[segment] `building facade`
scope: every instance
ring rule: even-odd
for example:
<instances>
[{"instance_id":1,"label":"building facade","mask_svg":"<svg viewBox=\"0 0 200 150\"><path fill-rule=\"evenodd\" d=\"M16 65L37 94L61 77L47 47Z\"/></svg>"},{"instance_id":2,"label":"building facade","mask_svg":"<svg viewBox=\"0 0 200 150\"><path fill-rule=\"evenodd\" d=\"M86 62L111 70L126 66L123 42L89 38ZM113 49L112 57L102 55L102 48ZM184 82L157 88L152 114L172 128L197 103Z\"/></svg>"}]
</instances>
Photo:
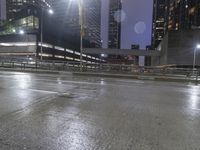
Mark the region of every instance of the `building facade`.
<instances>
[{"instance_id":1,"label":"building facade","mask_svg":"<svg viewBox=\"0 0 200 150\"><path fill-rule=\"evenodd\" d=\"M49 15L45 10L41 16L41 8L36 5L42 6L38 4L37 5L30 3L26 5L28 3L24 3L24 7L18 11L14 14L14 18L10 19L1 27L0 34L0 56L3 57L14 58L12 57L25 58L31 58L36 59L34 58L45 60L57 60L74 62L79 63L80 61L80 50L79 52L80 44L80 36L74 35L74 32L68 32L62 29L61 24L57 22L56 17L57 16ZM83 54L83 63L93 63L101 61L99 58L92 55ZM90 47L90 43L84 39L83 41L85 47ZM43 27L43 37L41 41L41 27ZM41 24L41 18L43 15L43 24ZM55 22L57 23L55 26Z\"/></svg>"},{"instance_id":2,"label":"building facade","mask_svg":"<svg viewBox=\"0 0 200 150\"><path fill-rule=\"evenodd\" d=\"M195 49L198 43L200 43L200 30L198 29L194 30L172 30L168 32L165 36L163 40L158 47L158 51L159 50L161 55L160 55L159 59L157 58L152 58L152 65L171 65L186 66L190 66L192 69L194 59L194 55ZM200 66L200 54L198 50L196 53L196 65Z\"/></svg>"},{"instance_id":3,"label":"building facade","mask_svg":"<svg viewBox=\"0 0 200 150\"><path fill-rule=\"evenodd\" d=\"M167 31L176 30L178 30L199 29L200 27L200 1L198 0L154 0L153 19L152 39L152 45L155 49L163 39L163 38L167 32Z\"/></svg>"},{"instance_id":4,"label":"building facade","mask_svg":"<svg viewBox=\"0 0 200 150\"><path fill-rule=\"evenodd\" d=\"M152 45L153 47L157 47L159 44L163 39L163 38L167 31L168 19L169 2L169 0L154 0L153 7L153 17L152 34Z\"/></svg>"},{"instance_id":5,"label":"building facade","mask_svg":"<svg viewBox=\"0 0 200 150\"><path fill-rule=\"evenodd\" d=\"M102 46L101 39L101 0L84 0L84 16L83 14L84 18L85 36L86 40L88 40L92 43L95 43L95 47L100 48Z\"/></svg>"},{"instance_id":6,"label":"building facade","mask_svg":"<svg viewBox=\"0 0 200 150\"><path fill-rule=\"evenodd\" d=\"M109 20L108 37L108 48L115 48L120 49L121 37L121 21L120 21L122 5L121 0L110 0L109 7Z\"/></svg>"},{"instance_id":7,"label":"building facade","mask_svg":"<svg viewBox=\"0 0 200 150\"><path fill-rule=\"evenodd\" d=\"M170 3L169 13L168 20L168 30L175 30L186 29L190 29L199 28L200 26L200 1L198 0L171 0Z\"/></svg>"},{"instance_id":8,"label":"building facade","mask_svg":"<svg viewBox=\"0 0 200 150\"><path fill-rule=\"evenodd\" d=\"M6 0L6 12L7 20L12 21L14 18L15 20L15 14L25 8L26 6L31 4L32 5L38 6L41 7L51 7L49 1L47 0Z\"/></svg>"},{"instance_id":9,"label":"building facade","mask_svg":"<svg viewBox=\"0 0 200 150\"><path fill-rule=\"evenodd\" d=\"M88 40L92 43L94 43L94 46L97 47L101 47L101 42L100 33L101 29L100 24L101 26L101 0L84 0L82 4L83 9L83 13L84 33L84 39ZM60 0L53 0L52 2L52 6L55 12L55 14L57 17L58 22L60 22L63 26L63 28L68 28L75 34L80 34L79 12L79 10L78 2L77 1L65 0L66 1Z\"/></svg>"},{"instance_id":10,"label":"building facade","mask_svg":"<svg viewBox=\"0 0 200 150\"><path fill-rule=\"evenodd\" d=\"M2 25L2 24L6 19L6 0L1 0L0 3L0 25Z\"/></svg>"},{"instance_id":11,"label":"building facade","mask_svg":"<svg viewBox=\"0 0 200 150\"><path fill-rule=\"evenodd\" d=\"M66 0L52 0L52 6L56 16L57 22L59 22L63 27L64 28L70 28L71 32L73 32L75 34L80 34L79 19L79 14L78 3L74 1Z\"/></svg>"}]
</instances>

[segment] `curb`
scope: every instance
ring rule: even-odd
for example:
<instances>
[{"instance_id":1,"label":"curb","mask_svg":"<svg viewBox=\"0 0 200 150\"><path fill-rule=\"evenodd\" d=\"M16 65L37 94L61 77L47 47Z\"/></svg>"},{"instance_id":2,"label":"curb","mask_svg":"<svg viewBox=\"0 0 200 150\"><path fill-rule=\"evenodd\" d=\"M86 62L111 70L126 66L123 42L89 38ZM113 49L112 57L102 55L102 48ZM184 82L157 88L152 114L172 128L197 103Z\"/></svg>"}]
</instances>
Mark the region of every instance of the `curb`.
<instances>
[{"instance_id":1,"label":"curb","mask_svg":"<svg viewBox=\"0 0 200 150\"><path fill-rule=\"evenodd\" d=\"M113 74L97 73L99 74L95 73L86 73L74 72L72 73L73 75L88 76L102 77L115 78L120 78L129 79L146 80L156 81L173 82L182 82L187 83L185 82L190 82L198 84L196 80L188 79L187 78L173 77L165 76L167 77L161 76L156 76L140 75L127 75L117 74Z\"/></svg>"},{"instance_id":2,"label":"curb","mask_svg":"<svg viewBox=\"0 0 200 150\"><path fill-rule=\"evenodd\" d=\"M66 75L84 76L100 77L113 78L133 79L138 80L147 80L156 81L173 82L182 82L186 83L191 82L197 84L199 84L199 81L194 80L186 78L175 77L163 76L159 76L139 75L130 75L118 74L100 73L78 72L74 72L56 71L38 70L25 70L21 69L5 68L0 68L0 71L20 72L27 73L31 73L48 74Z\"/></svg>"},{"instance_id":3,"label":"curb","mask_svg":"<svg viewBox=\"0 0 200 150\"><path fill-rule=\"evenodd\" d=\"M9 71L14 72L14 71L18 72L31 73L35 73L46 74L50 73L51 74L60 74L60 72L58 71L53 71L39 70L34 70L36 69L32 70L26 70L20 69L6 68L0 68L0 71Z\"/></svg>"}]
</instances>

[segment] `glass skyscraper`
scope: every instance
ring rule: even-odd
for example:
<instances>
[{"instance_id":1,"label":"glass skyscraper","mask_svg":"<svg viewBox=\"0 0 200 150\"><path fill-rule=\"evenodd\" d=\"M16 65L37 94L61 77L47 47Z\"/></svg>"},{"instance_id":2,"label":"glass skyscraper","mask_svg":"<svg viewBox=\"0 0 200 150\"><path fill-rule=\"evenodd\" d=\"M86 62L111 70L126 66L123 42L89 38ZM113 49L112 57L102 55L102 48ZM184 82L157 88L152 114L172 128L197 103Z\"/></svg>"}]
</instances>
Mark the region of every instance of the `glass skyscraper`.
<instances>
[{"instance_id":1,"label":"glass skyscraper","mask_svg":"<svg viewBox=\"0 0 200 150\"><path fill-rule=\"evenodd\" d=\"M95 44L95 47L100 47L101 45L101 39L100 35L101 27L101 0L83 0L82 6L83 8L83 13L84 33L84 39L85 39ZM52 6L55 12L55 14L57 17L58 22L62 24L63 26L63 28L68 28L75 34L80 34L79 12L78 3L77 1L65 0L53 0L52 2Z\"/></svg>"},{"instance_id":2,"label":"glass skyscraper","mask_svg":"<svg viewBox=\"0 0 200 150\"><path fill-rule=\"evenodd\" d=\"M121 36L121 11L122 7L121 0L110 0L109 9L109 21L108 38L108 48L115 48L119 49L120 48Z\"/></svg>"},{"instance_id":3,"label":"glass skyscraper","mask_svg":"<svg viewBox=\"0 0 200 150\"><path fill-rule=\"evenodd\" d=\"M152 41L152 46L156 48L163 39L163 38L167 31L173 30L200 29L200 1L198 0L154 0L153 22Z\"/></svg>"},{"instance_id":4,"label":"glass skyscraper","mask_svg":"<svg viewBox=\"0 0 200 150\"><path fill-rule=\"evenodd\" d=\"M45 7L50 7L49 1L47 0L6 0L6 9L7 15L6 13L7 19L7 20L11 20L10 21L14 19L15 17L15 13L19 12L21 10L25 7L27 6L25 5L35 5Z\"/></svg>"},{"instance_id":5,"label":"glass skyscraper","mask_svg":"<svg viewBox=\"0 0 200 150\"><path fill-rule=\"evenodd\" d=\"M0 0L0 25L2 25L2 24L6 19L6 0Z\"/></svg>"},{"instance_id":6,"label":"glass skyscraper","mask_svg":"<svg viewBox=\"0 0 200 150\"><path fill-rule=\"evenodd\" d=\"M152 34L152 45L153 47L157 47L161 41L162 41L165 34L167 30L168 18L169 2L169 0L154 0L153 7L153 17Z\"/></svg>"}]
</instances>

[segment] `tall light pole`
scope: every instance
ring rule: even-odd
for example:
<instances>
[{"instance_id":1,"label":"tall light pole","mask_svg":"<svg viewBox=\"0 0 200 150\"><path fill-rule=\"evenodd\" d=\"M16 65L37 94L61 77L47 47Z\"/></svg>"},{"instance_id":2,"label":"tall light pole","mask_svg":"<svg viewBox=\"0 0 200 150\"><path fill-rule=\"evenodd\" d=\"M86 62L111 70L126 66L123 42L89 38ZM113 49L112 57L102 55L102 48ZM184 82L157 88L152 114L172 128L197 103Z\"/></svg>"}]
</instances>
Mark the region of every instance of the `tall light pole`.
<instances>
[{"instance_id":1,"label":"tall light pole","mask_svg":"<svg viewBox=\"0 0 200 150\"><path fill-rule=\"evenodd\" d=\"M194 75L196 63L196 54L198 49L200 49L200 44L197 44L194 50L193 64L193 75Z\"/></svg>"},{"instance_id":2,"label":"tall light pole","mask_svg":"<svg viewBox=\"0 0 200 150\"><path fill-rule=\"evenodd\" d=\"M46 8L41 8L41 17L40 22L41 20L40 27L40 42L41 40L40 45L41 43L40 48L41 57L40 58L42 62L43 59L43 45L42 47L43 43L43 23L44 19L43 21L44 15L44 9ZM52 9L49 9L48 12L51 16L54 12Z\"/></svg>"}]
</instances>

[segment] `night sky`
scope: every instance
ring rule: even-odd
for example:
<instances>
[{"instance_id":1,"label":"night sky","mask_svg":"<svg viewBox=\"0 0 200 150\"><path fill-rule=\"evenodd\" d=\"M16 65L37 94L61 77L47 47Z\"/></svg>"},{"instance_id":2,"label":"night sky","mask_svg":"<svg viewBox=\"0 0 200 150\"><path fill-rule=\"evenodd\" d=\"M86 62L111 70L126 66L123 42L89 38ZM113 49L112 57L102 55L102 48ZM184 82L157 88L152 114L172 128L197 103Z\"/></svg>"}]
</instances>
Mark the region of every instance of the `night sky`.
<instances>
[{"instance_id":1,"label":"night sky","mask_svg":"<svg viewBox=\"0 0 200 150\"><path fill-rule=\"evenodd\" d=\"M123 0L122 17L122 25L121 48L125 48L130 49L132 44L140 44L141 48L145 48L146 46L151 44L151 40L152 20L153 0ZM109 1L107 0L102 0L103 4L102 5L102 32L103 46L106 47L107 45L107 41L108 33L107 35L108 29L108 16L108 9Z\"/></svg>"}]
</instances>

